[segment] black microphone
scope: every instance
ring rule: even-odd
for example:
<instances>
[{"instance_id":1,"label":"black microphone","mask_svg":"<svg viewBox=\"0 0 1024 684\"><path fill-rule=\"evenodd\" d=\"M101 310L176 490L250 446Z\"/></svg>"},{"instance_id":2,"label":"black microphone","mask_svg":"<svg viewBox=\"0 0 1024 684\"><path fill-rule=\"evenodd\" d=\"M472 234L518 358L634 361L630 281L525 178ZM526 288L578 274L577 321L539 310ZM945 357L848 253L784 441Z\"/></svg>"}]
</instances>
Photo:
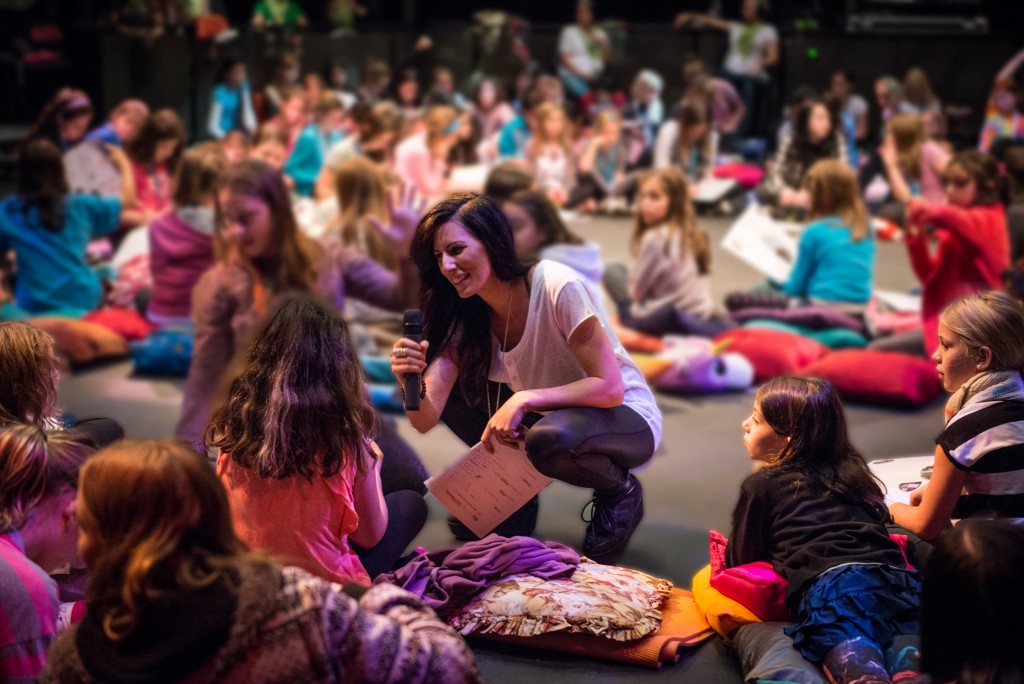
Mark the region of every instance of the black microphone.
<instances>
[{"instance_id":1,"label":"black microphone","mask_svg":"<svg viewBox=\"0 0 1024 684\"><path fill-rule=\"evenodd\" d=\"M404 409L409 410L420 410L421 374L405 373L404 378ZM422 341L423 314L421 310L415 309L405 310L403 317L403 337L418 343Z\"/></svg>"}]
</instances>

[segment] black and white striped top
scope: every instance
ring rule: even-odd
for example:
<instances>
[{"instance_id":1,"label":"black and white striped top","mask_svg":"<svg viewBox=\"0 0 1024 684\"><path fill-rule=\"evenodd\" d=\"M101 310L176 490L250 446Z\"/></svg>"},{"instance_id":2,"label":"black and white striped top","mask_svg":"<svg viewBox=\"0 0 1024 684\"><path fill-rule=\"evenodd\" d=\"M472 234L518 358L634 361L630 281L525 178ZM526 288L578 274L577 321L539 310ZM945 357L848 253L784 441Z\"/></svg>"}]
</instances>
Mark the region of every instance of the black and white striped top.
<instances>
[{"instance_id":1,"label":"black and white striped top","mask_svg":"<svg viewBox=\"0 0 1024 684\"><path fill-rule=\"evenodd\" d=\"M937 442L954 466L966 473L965 494L960 499L954 512L954 518L977 517L1024 518L1024 401L1016 400L970 402L960 410L947 425Z\"/></svg>"}]
</instances>

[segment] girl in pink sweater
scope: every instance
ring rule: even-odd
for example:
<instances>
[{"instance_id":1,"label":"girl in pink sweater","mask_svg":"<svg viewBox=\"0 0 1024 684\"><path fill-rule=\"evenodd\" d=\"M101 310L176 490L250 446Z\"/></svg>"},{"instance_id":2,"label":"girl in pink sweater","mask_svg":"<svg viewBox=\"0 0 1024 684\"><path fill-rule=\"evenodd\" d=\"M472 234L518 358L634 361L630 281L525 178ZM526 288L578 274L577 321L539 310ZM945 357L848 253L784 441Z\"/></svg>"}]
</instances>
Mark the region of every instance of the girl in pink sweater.
<instances>
[{"instance_id":1,"label":"girl in pink sweater","mask_svg":"<svg viewBox=\"0 0 1024 684\"><path fill-rule=\"evenodd\" d=\"M214 256L213 240L215 195L216 185L228 163L220 145L205 143L183 153L176 180L174 195L174 209L155 220L150 227L150 263L153 280L152 295L146 314L152 322L163 325L190 324L192 289L206 270L213 266Z\"/></svg>"}]
</instances>

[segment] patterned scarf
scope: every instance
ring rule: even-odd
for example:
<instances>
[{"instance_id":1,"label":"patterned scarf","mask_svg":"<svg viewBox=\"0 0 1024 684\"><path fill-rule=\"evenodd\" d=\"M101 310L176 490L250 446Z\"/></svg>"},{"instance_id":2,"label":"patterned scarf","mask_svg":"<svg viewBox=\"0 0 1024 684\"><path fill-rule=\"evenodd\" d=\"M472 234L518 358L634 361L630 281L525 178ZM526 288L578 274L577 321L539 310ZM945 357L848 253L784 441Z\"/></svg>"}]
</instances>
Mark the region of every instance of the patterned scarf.
<instances>
[{"instance_id":1,"label":"patterned scarf","mask_svg":"<svg viewBox=\"0 0 1024 684\"><path fill-rule=\"evenodd\" d=\"M959 411L969 404L981 401L1016 400L1024 400L1024 379L1019 371L996 371L979 373L973 376L951 396L947 402L945 410L945 418L947 425Z\"/></svg>"}]
</instances>

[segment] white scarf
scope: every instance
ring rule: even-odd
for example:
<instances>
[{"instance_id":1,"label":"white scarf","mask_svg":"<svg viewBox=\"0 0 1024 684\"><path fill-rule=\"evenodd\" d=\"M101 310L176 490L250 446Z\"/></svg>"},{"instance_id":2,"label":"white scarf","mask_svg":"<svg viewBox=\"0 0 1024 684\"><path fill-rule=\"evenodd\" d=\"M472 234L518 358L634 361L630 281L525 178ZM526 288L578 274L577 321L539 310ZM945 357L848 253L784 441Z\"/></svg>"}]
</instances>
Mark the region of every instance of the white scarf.
<instances>
[{"instance_id":1,"label":"white scarf","mask_svg":"<svg viewBox=\"0 0 1024 684\"><path fill-rule=\"evenodd\" d=\"M969 404L985 401L1016 400L1024 400L1024 379L1019 371L994 371L977 373L964 383L957 391L952 394L947 402L945 410L946 424L950 422L956 414Z\"/></svg>"}]
</instances>

